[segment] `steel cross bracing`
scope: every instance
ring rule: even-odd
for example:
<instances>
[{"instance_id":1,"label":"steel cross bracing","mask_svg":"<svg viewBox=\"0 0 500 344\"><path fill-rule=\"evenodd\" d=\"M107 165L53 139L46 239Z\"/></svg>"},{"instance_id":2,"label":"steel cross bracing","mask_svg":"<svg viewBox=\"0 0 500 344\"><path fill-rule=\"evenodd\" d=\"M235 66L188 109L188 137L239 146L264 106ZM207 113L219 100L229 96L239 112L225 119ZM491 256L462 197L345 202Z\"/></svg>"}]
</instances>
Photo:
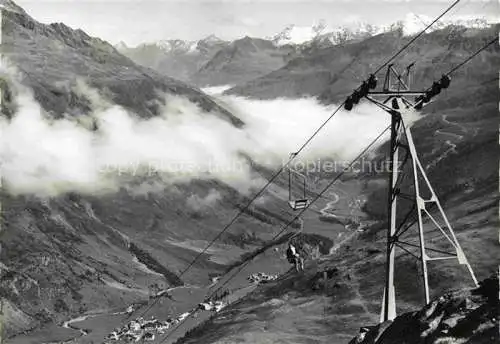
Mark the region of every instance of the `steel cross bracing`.
<instances>
[{"instance_id":1,"label":"steel cross bracing","mask_svg":"<svg viewBox=\"0 0 500 344\"><path fill-rule=\"evenodd\" d=\"M394 275L396 246L419 260L422 272L424 300L427 305L430 300L428 266L428 261L437 261L451 259L456 259L459 264L466 266L473 281L477 287L477 280L471 267L458 241L450 223L418 157L410 127L402 114L402 110L415 108L416 104L404 97L408 95L424 96L426 92L418 92L410 91L411 64L406 70L404 78L389 64L382 92L368 92L366 98L383 109L391 115L390 163L391 169L389 181L387 246L386 259L386 280L383 297L380 322L392 320L396 317L396 308ZM440 237L446 240L452 248L452 252L426 247L426 228L430 226L439 233ZM401 240L401 236L413 227L417 222L418 238L418 244L411 243ZM406 194L400 191L405 177L411 177L413 184L413 194ZM408 201L412 203L411 209L400 218L397 216L402 212L399 208L400 201ZM410 215L416 211L416 221L410 221ZM418 248L419 253L415 254L410 251L409 247ZM392 80L395 76L398 89L395 91ZM431 256L429 252L439 253L439 256ZM385 97L384 101L378 101L376 97ZM429 220L425 224L424 229L424 216ZM436 213L430 211L433 207L437 209ZM409 167L409 172L405 172L405 167Z\"/></svg>"},{"instance_id":2,"label":"steel cross bracing","mask_svg":"<svg viewBox=\"0 0 500 344\"><path fill-rule=\"evenodd\" d=\"M400 74L393 66L395 64L389 64L388 69L386 73L384 81L383 92L393 92L410 91L409 86L411 82L411 70L415 63L413 63L406 67L404 74ZM394 76L396 79L395 83L393 80Z\"/></svg>"}]
</instances>

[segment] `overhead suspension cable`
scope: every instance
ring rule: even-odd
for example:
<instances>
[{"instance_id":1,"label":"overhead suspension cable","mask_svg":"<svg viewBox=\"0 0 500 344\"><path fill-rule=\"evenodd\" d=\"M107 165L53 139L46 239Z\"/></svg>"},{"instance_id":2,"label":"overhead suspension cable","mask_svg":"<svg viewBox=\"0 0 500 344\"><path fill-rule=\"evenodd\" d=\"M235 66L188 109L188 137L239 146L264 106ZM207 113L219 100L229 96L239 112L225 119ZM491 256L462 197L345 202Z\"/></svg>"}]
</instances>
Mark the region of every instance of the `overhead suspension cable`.
<instances>
[{"instance_id":1,"label":"overhead suspension cable","mask_svg":"<svg viewBox=\"0 0 500 344\"><path fill-rule=\"evenodd\" d=\"M342 102L336 109L305 142L288 161L285 165L284 164L255 195L247 203L229 222L210 242L188 265L179 275L178 278L182 277L207 250L222 236L250 206L280 174L295 158L314 138L339 111L346 102ZM372 74L374 75L386 66L396 57L407 48L422 35L429 28L461 1L462 0L457 0L452 4L446 10L424 29L395 54L391 58ZM157 303L159 299L158 297L142 314L143 315Z\"/></svg>"},{"instance_id":2,"label":"overhead suspension cable","mask_svg":"<svg viewBox=\"0 0 500 344\"><path fill-rule=\"evenodd\" d=\"M474 53L465 60L456 66L451 69L446 75L449 75L455 72L455 71L459 69L467 63L484 50L486 49L493 44L499 41L499 39L500 38L496 37L493 39L488 43Z\"/></svg>"},{"instance_id":3,"label":"overhead suspension cable","mask_svg":"<svg viewBox=\"0 0 500 344\"><path fill-rule=\"evenodd\" d=\"M342 171L323 188L320 193L316 195L308 205L304 208L277 233L273 237L269 242L273 242L282 234L316 201L339 179L349 170L356 161L360 158L390 129L390 126L388 126L359 153ZM230 277L219 287L209 295L206 299L211 299L215 295L226 285L242 271L253 259L248 259L246 262L242 263ZM176 325L177 326L165 336L159 343L163 343L190 317L188 317ZM262 247L265 248L266 244Z\"/></svg>"},{"instance_id":4,"label":"overhead suspension cable","mask_svg":"<svg viewBox=\"0 0 500 344\"><path fill-rule=\"evenodd\" d=\"M179 278L183 276L206 251L222 236L250 206L266 189L284 170L292 161L314 138L338 112L344 104L342 102L335 110L315 131L298 150L296 155L292 156L268 181L247 203L244 207L240 209L236 215L223 228L210 242L190 263L178 276ZM142 311L139 317L142 317L151 309L158 303L160 298L156 298L143 312Z\"/></svg>"},{"instance_id":5,"label":"overhead suspension cable","mask_svg":"<svg viewBox=\"0 0 500 344\"><path fill-rule=\"evenodd\" d=\"M440 81L436 81L428 88L424 92L425 94L417 97L416 100L417 104L415 106L416 109L420 109L424 103L428 103L433 97L439 94L442 88L448 88L451 79L450 75L455 72L461 68L473 59L473 58L493 44L497 42L498 38L494 38L488 43L483 46L478 50L472 54L466 59L454 67L449 71L447 73L443 74Z\"/></svg>"},{"instance_id":6,"label":"overhead suspension cable","mask_svg":"<svg viewBox=\"0 0 500 344\"><path fill-rule=\"evenodd\" d=\"M316 201L323 196L323 195L345 172L363 155L375 144L390 127L389 126L380 134L346 167L318 194L315 197L308 205L304 208L275 235L273 237L270 241L271 242L275 240L283 233ZM238 267L235 273L234 273L219 287L205 299L210 299L215 295L244 269L253 259L249 259ZM495 38L477 51L457 66L452 68L446 75L449 75L463 66L485 49L496 42L498 38ZM164 343L189 317L181 322L164 337L160 343Z\"/></svg>"},{"instance_id":7,"label":"overhead suspension cable","mask_svg":"<svg viewBox=\"0 0 500 344\"><path fill-rule=\"evenodd\" d=\"M320 126L295 153L297 153L289 159L287 163L280 168L263 187L259 190L255 196L250 199L249 201L216 236L188 265L179 275L179 278L185 274L191 267L220 237L224 233L231 227L234 223L266 189L292 161L297 155L301 153L304 149L326 125L342 107L345 103L342 103ZM372 74L375 74L386 66L403 51L407 48L429 28L445 15L448 12L462 0L457 0L452 4L431 23L388 60Z\"/></svg>"}]
</instances>

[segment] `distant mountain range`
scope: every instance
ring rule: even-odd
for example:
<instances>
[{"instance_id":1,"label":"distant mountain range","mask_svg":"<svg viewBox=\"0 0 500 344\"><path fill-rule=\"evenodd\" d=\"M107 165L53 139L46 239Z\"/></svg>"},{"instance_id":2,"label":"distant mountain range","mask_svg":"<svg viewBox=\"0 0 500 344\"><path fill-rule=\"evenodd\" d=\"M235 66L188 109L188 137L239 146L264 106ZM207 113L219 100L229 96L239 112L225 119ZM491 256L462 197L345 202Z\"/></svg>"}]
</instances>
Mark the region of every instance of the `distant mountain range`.
<instances>
[{"instance_id":1,"label":"distant mountain range","mask_svg":"<svg viewBox=\"0 0 500 344\"><path fill-rule=\"evenodd\" d=\"M412 13L408 13L405 18L389 25L374 25L364 22L358 22L348 26L341 26L334 28L329 28L326 24L322 23L308 27L301 27L294 25L290 25L276 35L266 38L272 41L277 45L284 45L289 44L294 45L309 44L313 41L320 41L334 45L345 43L346 41L365 38L371 36L397 30L401 30L404 35L412 35L418 33L434 20L433 18ZM457 18L455 19L441 20L435 23L432 27L428 29L427 33L444 28L450 25L464 26L470 28L484 28L489 26L490 24L486 19L482 18L465 19Z\"/></svg>"},{"instance_id":2,"label":"distant mountain range","mask_svg":"<svg viewBox=\"0 0 500 344\"><path fill-rule=\"evenodd\" d=\"M205 53L207 49L213 46L217 47L218 46L225 45L229 44L229 41L225 41L221 39L214 35L210 35L200 40L196 40L192 41L188 40L175 39L161 40L157 42L151 43L145 43L138 45L134 47L129 46L122 41L114 46L119 50L136 49L143 47L154 46L166 53L179 54L179 53L188 54Z\"/></svg>"},{"instance_id":3,"label":"distant mountain range","mask_svg":"<svg viewBox=\"0 0 500 344\"><path fill-rule=\"evenodd\" d=\"M146 43L133 47L129 47L122 42L115 46L117 50L143 66L149 67L169 76L185 81L189 81L191 74L199 69L214 56L216 52L230 43L211 35L199 41L187 41L176 39L168 40L164 40L154 43Z\"/></svg>"},{"instance_id":4,"label":"distant mountain range","mask_svg":"<svg viewBox=\"0 0 500 344\"><path fill-rule=\"evenodd\" d=\"M398 31L407 36L417 33L432 22L432 18L410 13L404 19L390 25L377 26L362 22L353 25L330 28L325 24L321 23L308 27L301 27L294 25L290 25L275 35L263 38L246 37L227 42L213 35L197 41L188 41L177 39L173 39L141 44L135 47L128 47L123 41L115 46L119 51L139 64L152 68L164 74L198 86L237 85L257 78L282 67L293 58L309 54L317 49L331 47L361 40L383 33ZM491 24L485 19L460 19L442 20L433 25L428 32L444 28L450 25L464 26L468 28L485 28Z\"/></svg>"}]
</instances>

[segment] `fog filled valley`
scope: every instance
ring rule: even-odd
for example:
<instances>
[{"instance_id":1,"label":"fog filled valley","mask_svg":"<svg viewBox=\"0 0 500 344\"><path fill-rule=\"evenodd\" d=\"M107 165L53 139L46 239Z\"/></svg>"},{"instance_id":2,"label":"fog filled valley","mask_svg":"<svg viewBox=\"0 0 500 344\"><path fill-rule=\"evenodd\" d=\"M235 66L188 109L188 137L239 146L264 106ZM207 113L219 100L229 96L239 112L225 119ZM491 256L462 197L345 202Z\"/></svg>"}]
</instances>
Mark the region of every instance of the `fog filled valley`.
<instances>
[{"instance_id":1,"label":"fog filled valley","mask_svg":"<svg viewBox=\"0 0 500 344\"><path fill-rule=\"evenodd\" d=\"M362 327L378 324L384 286L388 220L389 138L390 114L365 99L348 112L342 106L345 98L378 67L416 35L397 25L377 31L343 35L320 35L306 42L281 44L275 39L247 37L228 42L214 38L198 41L195 49L165 49L160 46L119 47L62 23L42 24L10 0L2 0L2 32L0 146L1 167L0 296L2 300L2 328L5 344L66 343L402 343L495 343L498 339L498 270L500 260L498 234L498 96L499 44L493 44L451 75L451 84L421 110L401 109L404 122L410 127L419 157L481 287L476 289L465 267L454 259L428 263L432 304L423 304L421 267L407 251L397 250L396 281L397 318L354 340ZM400 71L415 61L412 89L425 89L498 35L498 24L446 24L425 33L393 62ZM288 204L290 192L299 198L303 191L300 178L291 183L285 165L297 150L301 152L289 165L307 175L306 197L315 201L299 216ZM286 258L287 241L293 237L305 254L305 270L297 274ZM426 232L434 249L449 250L436 229ZM405 240L417 244L419 239L415 220L407 229ZM416 192L407 181L405 193ZM385 69L376 74L382 85Z\"/></svg>"}]
</instances>

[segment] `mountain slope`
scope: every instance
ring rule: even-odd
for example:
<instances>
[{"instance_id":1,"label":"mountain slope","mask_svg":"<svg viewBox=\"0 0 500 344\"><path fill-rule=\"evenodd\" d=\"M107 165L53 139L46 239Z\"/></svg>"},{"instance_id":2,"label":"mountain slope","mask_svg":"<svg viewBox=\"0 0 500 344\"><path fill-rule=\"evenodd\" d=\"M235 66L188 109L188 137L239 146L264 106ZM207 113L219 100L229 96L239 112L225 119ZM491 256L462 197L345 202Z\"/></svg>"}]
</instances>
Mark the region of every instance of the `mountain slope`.
<instances>
[{"instance_id":1,"label":"mountain slope","mask_svg":"<svg viewBox=\"0 0 500 344\"><path fill-rule=\"evenodd\" d=\"M200 86L230 85L239 84L259 77L279 68L284 65L289 54L294 53L294 48L290 46L278 47L269 40L246 37L234 41L227 46L221 49L204 65L195 73L191 76L190 81Z\"/></svg>"},{"instance_id":2,"label":"mountain slope","mask_svg":"<svg viewBox=\"0 0 500 344\"><path fill-rule=\"evenodd\" d=\"M73 86L77 77L88 80L92 87L105 91L112 102L131 110L143 117L150 117L158 114L158 106L154 104L156 100L162 102L162 97L155 93L162 92L185 96L205 110L210 111L236 125L242 125L241 121L219 106L207 96L195 89L179 81L159 74L150 69L138 66L129 59L119 53L110 44L99 39L91 37L81 30L74 30L61 23L46 25L37 22L21 9L14 11L4 11L3 38L4 56L19 69L27 85L34 89L37 99L45 109L60 117L65 112L77 114L88 110L88 104L68 89Z\"/></svg>"}]
</instances>

